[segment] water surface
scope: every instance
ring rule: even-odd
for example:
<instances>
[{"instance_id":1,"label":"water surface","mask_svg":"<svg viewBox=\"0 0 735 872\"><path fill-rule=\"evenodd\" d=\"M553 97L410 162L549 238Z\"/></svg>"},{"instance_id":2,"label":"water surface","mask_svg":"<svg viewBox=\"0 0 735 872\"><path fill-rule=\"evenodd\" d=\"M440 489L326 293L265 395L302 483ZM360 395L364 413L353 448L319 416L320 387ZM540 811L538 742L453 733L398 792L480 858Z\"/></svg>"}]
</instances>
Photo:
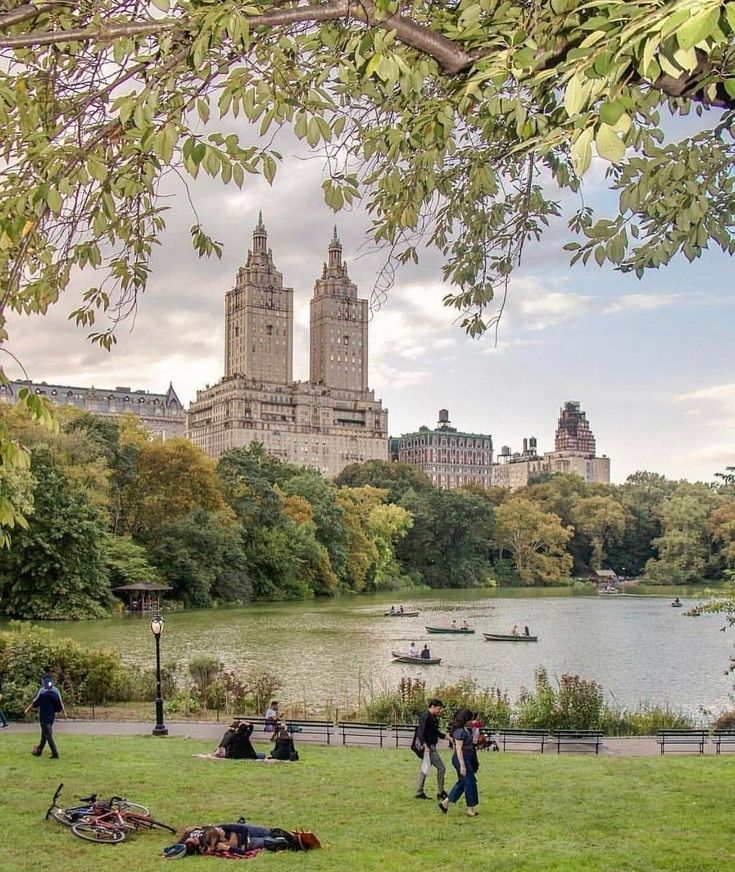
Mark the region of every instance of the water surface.
<instances>
[{"instance_id":1,"label":"water surface","mask_svg":"<svg viewBox=\"0 0 735 872\"><path fill-rule=\"evenodd\" d=\"M646 702L666 703L700 717L702 707L715 712L728 707L733 680L724 674L733 648L734 632L719 632L724 619L714 614L691 618L682 614L699 599L682 596L683 609L670 608L670 599L682 589L655 596L614 596L580 595L570 589L494 591L432 591L404 594L403 606L421 610L416 618L385 618L382 612L400 602L393 593L304 602L257 604L242 608L167 613L162 646L162 659L183 662L204 654L217 656L227 668L241 673L255 665L272 670L284 683L281 700L315 709L327 703L345 711L367 695L396 686L402 675L426 678L430 687L468 677L509 692L514 699L522 687L532 686L534 671L544 665L553 677L569 671L601 683L609 700L630 708ZM154 648L148 622L138 616L90 622L47 625L56 633L89 644L118 648L126 661L148 667L153 664ZM439 666L424 667L391 663L391 650L406 649L410 642L428 642L433 655L443 658ZM514 624L539 636L538 643L496 643L484 641L481 631L507 633ZM465 619L478 631L474 636L428 636L424 626L446 624Z\"/></svg>"}]
</instances>

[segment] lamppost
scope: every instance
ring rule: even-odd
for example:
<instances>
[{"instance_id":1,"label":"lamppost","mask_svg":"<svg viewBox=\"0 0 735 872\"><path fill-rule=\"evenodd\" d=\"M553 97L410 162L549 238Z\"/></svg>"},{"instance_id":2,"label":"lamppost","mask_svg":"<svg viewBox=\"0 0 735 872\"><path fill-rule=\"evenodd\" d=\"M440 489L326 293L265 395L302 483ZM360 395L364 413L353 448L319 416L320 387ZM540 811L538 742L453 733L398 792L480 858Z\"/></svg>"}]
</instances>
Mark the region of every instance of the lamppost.
<instances>
[{"instance_id":1,"label":"lamppost","mask_svg":"<svg viewBox=\"0 0 735 872\"><path fill-rule=\"evenodd\" d=\"M150 623L151 630L155 639L156 655L156 723L151 734L155 736L168 736L168 731L163 721L163 703L161 687L160 652L160 641L164 627L164 621L160 614L155 614Z\"/></svg>"}]
</instances>

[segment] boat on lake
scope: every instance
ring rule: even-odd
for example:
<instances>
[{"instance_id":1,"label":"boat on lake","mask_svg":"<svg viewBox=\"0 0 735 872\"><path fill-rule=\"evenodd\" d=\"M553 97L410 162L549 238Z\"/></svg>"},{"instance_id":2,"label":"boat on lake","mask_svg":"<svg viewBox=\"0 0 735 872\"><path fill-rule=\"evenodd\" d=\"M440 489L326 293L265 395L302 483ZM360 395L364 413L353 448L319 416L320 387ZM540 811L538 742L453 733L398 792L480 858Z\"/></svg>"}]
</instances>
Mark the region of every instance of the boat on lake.
<instances>
[{"instance_id":1,"label":"boat on lake","mask_svg":"<svg viewBox=\"0 0 735 872\"><path fill-rule=\"evenodd\" d=\"M679 600L675 600L670 603L671 607L677 608L681 608L683 605Z\"/></svg>"},{"instance_id":2,"label":"boat on lake","mask_svg":"<svg viewBox=\"0 0 735 872\"><path fill-rule=\"evenodd\" d=\"M603 595L615 595L619 594L619 590L617 588L609 586L599 590L599 593Z\"/></svg>"},{"instance_id":3,"label":"boat on lake","mask_svg":"<svg viewBox=\"0 0 735 872\"><path fill-rule=\"evenodd\" d=\"M434 657L428 658L422 658L418 656L411 656L404 653L394 651L392 652L393 662L405 663L415 665L437 665L441 663L441 658Z\"/></svg>"},{"instance_id":4,"label":"boat on lake","mask_svg":"<svg viewBox=\"0 0 735 872\"><path fill-rule=\"evenodd\" d=\"M476 632L474 629L461 627L451 626L438 627L426 626L425 628L427 633L438 634L465 634L463 635L473 634Z\"/></svg>"},{"instance_id":5,"label":"boat on lake","mask_svg":"<svg viewBox=\"0 0 735 872\"><path fill-rule=\"evenodd\" d=\"M407 611L390 611L384 612L384 616L391 617L414 617L419 615L419 611Z\"/></svg>"},{"instance_id":6,"label":"boat on lake","mask_svg":"<svg viewBox=\"0 0 735 872\"><path fill-rule=\"evenodd\" d=\"M538 642L538 636L533 635L511 634L505 634L483 633L485 640L490 641L530 642Z\"/></svg>"}]
</instances>

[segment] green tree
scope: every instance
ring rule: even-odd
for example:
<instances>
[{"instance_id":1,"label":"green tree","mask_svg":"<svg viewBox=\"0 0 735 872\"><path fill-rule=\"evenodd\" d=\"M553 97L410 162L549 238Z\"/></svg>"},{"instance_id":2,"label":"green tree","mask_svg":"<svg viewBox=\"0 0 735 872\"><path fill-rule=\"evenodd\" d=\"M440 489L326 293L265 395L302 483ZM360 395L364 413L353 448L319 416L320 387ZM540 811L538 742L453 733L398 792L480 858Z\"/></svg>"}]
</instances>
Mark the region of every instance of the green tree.
<instances>
[{"instance_id":1,"label":"green tree","mask_svg":"<svg viewBox=\"0 0 735 872\"><path fill-rule=\"evenodd\" d=\"M160 528L149 546L150 558L164 579L173 589L171 596L189 606L209 607L214 599L229 602L250 600L254 591L249 575L247 552L242 529L227 513L215 513L199 508L184 517L166 524Z\"/></svg>"},{"instance_id":2,"label":"green tree","mask_svg":"<svg viewBox=\"0 0 735 872\"><path fill-rule=\"evenodd\" d=\"M619 503L610 496L591 496L580 500L576 503L574 511L575 523L575 530L580 529L590 538L592 549L589 560L589 565L592 570L602 569L606 558L606 550L609 545L622 539L626 526L626 513Z\"/></svg>"},{"instance_id":3,"label":"green tree","mask_svg":"<svg viewBox=\"0 0 735 872\"><path fill-rule=\"evenodd\" d=\"M16 530L12 550L0 552L0 598L4 615L28 619L76 619L108 616L112 599L104 556L106 529L105 519L98 508L92 504L84 490L70 481L56 463L47 447L38 447L32 452L31 472L36 482L34 493L34 510L27 529Z\"/></svg>"},{"instance_id":4,"label":"green tree","mask_svg":"<svg viewBox=\"0 0 735 872\"><path fill-rule=\"evenodd\" d=\"M494 542L493 537L495 518L495 510L490 500L486 497L460 490L446 491L433 488L420 494L410 491L404 497L401 507L408 510L414 518L414 524L405 537L396 544L396 552L404 571L431 587L443 588L448 587L458 588L484 586L491 576Z\"/></svg>"},{"instance_id":5,"label":"green tree","mask_svg":"<svg viewBox=\"0 0 735 872\"><path fill-rule=\"evenodd\" d=\"M430 479L422 470L412 464L379 460L370 460L360 464L351 464L345 467L334 480L339 487L361 487L366 485L387 491L388 501L392 503L398 503L406 492L410 490L418 492L429 490L432 486Z\"/></svg>"},{"instance_id":6,"label":"green tree","mask_svg":"<svg viewBox=\"0 0 735 872\"><path fill-rule=\"evenodd\" d=\"M519 578L526 583L541 581L547 583L556 582L567 576L573 565L572 557L566 552L566 546L573 534L573 530L563 525L557 515L545 511L537 504L522 496L514 496L503 503L496 511L496 540L500 551L510 551Z\"/></svg>"},{"instance_id":7,"label":"green tree","mask_svg":"<svg viewBox=\"0 0 735 872\"><path fill-rule=\"evenodd\" d=\"M721 498L707 485L681 483L672 496L663 502L660 509L663 530L662 535L652 542L658 555L647 562L644 577L646 581L656 584L680 584L701 581L710 574L711 541L707 529L707 517L721 503Z\"/></svg>"}]
</instances>

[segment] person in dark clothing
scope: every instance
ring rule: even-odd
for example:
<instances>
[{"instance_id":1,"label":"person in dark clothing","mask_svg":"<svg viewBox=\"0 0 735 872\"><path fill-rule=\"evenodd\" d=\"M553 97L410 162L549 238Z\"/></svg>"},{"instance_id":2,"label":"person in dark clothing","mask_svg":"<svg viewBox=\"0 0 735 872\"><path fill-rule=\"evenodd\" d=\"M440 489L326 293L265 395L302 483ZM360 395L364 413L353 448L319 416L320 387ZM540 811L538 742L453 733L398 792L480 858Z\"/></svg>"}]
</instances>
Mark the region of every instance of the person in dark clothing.
<instances>
[{"instance_id":1,"label":"person in dark clothing","mask_svg":"<svg viewBox=\"0 0 735 872\"><path fill-rule=\"evenodd\" d=\"M0 728L5 728L9 726L9 724L2 708L3 696L3 676L4 675L0 674Z\"/></svg>"},{"instance_id":2,"label":"person in dark clothing","mask_svg":"<svg viewBox=\"0 0 735 872\"><path fill-rule=\"evenodd\" d=\"M422 756L422 765L417 777L416 786L416 799L428 799L424 789L426 778L432 765L437 769L437 799L443 799L447 795L444 789L444 781L446 768L436 747L440 738L445 738L445 734L440 730L438 718L445 706L439 699L433 698L428 701L428 710L421 715L416 732L416 749Z\"/></svg>"},{"instance_id":3,"label":"person in dark clothing","mask_svg":"<svg viewBox=\"0 0 735 872\"><path fill-rule=\"evenodd\" d=\"M177 838L177 845L185 845L186 854L214 854L221 853L242 855L250 851L265 849L271 851L294 850L307 850L321 846L318 838L313 833L296 830L292 832L278 828L272 828L242 822L209 826L191 827L184 830Z\"/></svg>"},{"instance_id":4,"label":"person in dark clothing","mask_svg":"<svg viewBox=\"0 0 735 872\"><path fill-rule=\"evenodd\" d=\"M278 724L274 740L274 746L273 750L269 756L270 759L285 761L294 761L298 760L298 754L295 747L292 735L284 724Z\"/></svg>"},{"instance_id":5,"label":"person in dark clothing","mask_svg":"<svg viewBox=\"0 0 735 872\"><path fill-rule=\"evenodd\" d=\"M38 717L41 733L41 739L38 745L33 748L31 752L34 756L41 756L46 743L48 743L52 758L56 760L59 756L53 735L53 726L56 714L65 713L64 707L59 693L54 686L50 676L45 674L42 685L34 699L25 710L26 714L32 707L38 711Z\"/></svg>"},{"instance_id":6,"label":"person in dark clothing","mask_svg":"<svg viewBox=\"0 0 735 872\"><path fill-rule=\"evenodd\" d=\"M478 793L476 775L479 765L474 745L472 732L467 726L473 717L473 712L468 709L459 709L455 715L450 728L450 733L454 743L454 753L452 759L452 763L457 773L457 781L446 798L439 801L439 810L446 815L450 803L456 803L464 793L467 806L467 815L473 817L477 815Z\"/></svg>"},{"instance_id":7,"label":"person in dark clothing","mask_svg":"<svg viewBox=\"0 0 735 872\"><path fill-rule=\"evenodd\" d=\"M431 659L431 652L427 644L425 644L420 654L421 659L425 659L426 660Z\"/></svg>"},{"instance_id":8,"label":"person in dark clothing","mask_svg":"<svg viewBox=\"0 0 735 872\"><path fill-rule=\"evenodd\" d=\"M243 721L238 723L236 730L230 736L226 746L226 757L232 759L264 759L266 755L255 751L250 739L254 728L253 723Z\"/></svg>"}]
</instances>

